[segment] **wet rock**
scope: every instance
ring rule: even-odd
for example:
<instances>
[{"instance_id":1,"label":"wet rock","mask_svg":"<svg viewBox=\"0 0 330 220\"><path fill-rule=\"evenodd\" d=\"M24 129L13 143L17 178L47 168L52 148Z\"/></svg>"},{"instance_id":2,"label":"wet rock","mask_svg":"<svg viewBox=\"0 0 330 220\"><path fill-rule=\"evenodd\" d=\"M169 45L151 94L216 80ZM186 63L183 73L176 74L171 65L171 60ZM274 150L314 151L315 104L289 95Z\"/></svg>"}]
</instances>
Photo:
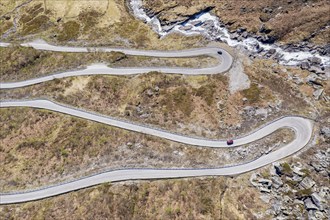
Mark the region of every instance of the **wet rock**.
<instances>
[{"instance_id":1,"label":"wet rock","mask_svg":"<svg viewBox=\"0 0 330 220\"><path fill-rule=\"evenodd\" d=\"M259 30L260 33L270 34L269 33L273 30L271 29L265 26L267 25L263 24L262 24Z\"/></svg>"},{"instance_id":2,"label":"wet rock","mask_svg":"<svg viewBox=\"0 0 330 220\"><path fill-rule=\"evenodd\" d=\"M260 39L261 42L267 44L273 44L276 40L277 39L273 36L271 36L265 35L267 36L262 36Z\"/></svg>"},{"instance_id":3,"label":"wet rock","mask_svg":"<svg viewBox=\"0 0 330 220\"><path fill-rule=\"evenodd\" d=\"M248 31L247 33L246 31L242 33L241 36L241 37L246 38L249 36Z\"/></svg>"},{"instance_id":4,"label":"wet rock","mask_svg":"<svg viewBox=\"0 0 330 220\"><path fill-rule=\"evenodd\" d=\"M193 26L187 25L188 26L183 26L179 27L179 30L186 31L191 30Z\"/></svg>"},{"instance_id":5,"label":"wet rock","mask_svg":"<svg viewBox=\"0 0 330 220\"><path fill-rule=\"evenodd\" d=\"M315 184L315 183L311 178L307 177L305 177L300 183L301 186L306 189L312 188Z\"/></svg>"},{"instance_id":6,"label":"wet rock","mask_svg":"<svg viewBox=\"0 0 330 220\"><path fill-rule=\"evenodd\" d=\"M323 49L322 54L323 55L330 55L330 46L327 46L327 47Z\"/></svg>"},{"instance_id":7,"label":"wet rock","mask_svg":"<svg viewBox=\"0 0 330 220\"><path fill-rule=\"evenodd\" d=\"M234 34L230 34L230 38L236 40L238 39L239 35L238 33L232 33Z\"/></svg>"},{"instance_id":8,"label":"wet rock","mask_svg":"<svg viewBox=\"0 0 330 220\"><path fill-rule=\"evenodd\" d=\"M308 61L312 63L312 64L316 64L317 65L321 64L322 60L320 58L316 57L310 57L312 58L308 58Z\"/></svg>"},{"instance_id":9,"label":"wet rock","mask_svg":"<svg viewBox=\"0 0 330 220\"><path fill-rule=\"evenodd\" d=\"M306 70L304 69L309 69L310 68L310 64L307 62L302 62L300 66L302 68L300 69Z\"/></svg>"}]
</instances>

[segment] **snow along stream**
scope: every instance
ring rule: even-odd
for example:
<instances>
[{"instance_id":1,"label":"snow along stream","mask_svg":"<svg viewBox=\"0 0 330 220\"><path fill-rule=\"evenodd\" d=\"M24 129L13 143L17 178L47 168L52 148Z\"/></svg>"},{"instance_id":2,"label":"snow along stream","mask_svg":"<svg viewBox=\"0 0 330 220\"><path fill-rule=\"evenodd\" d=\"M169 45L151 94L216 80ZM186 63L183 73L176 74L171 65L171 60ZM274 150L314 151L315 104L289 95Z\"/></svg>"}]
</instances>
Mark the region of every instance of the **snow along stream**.
<instances>
[{"instance_id":1,"label":"snow along stream","mask_svg":"<svg viewBox=\"0 0 330 220\"><path fill-rule=\"evenodd\" d=\"M314 54L308 51L290 52L285 51L277 45L273 44L272 45L263 43L254 38L247 38L242 41L235 40L230 38L230 34L228 30L221 24L219 20L216 16L212 15L208 12L203 12L182 23L176 25L168 31L165 31L157 17L149 17L143 9L141 0L131 0L130 3L131 8L135 17L145 22L151 26L153 30L157 32L161 37L173 32L179 32L185 35L189 35L202 34L208 38L212 40L218 39L227 43L230 47L242 46L251 52L256 52L262 50L265 52L269 51L271 49L275 49L280 64L292 66L294 65L298 65L309 58L314 57L320 58L323 66L330 66L330 57L326 56L322 56L318 54Z\"/></svg>"}]
</instances>

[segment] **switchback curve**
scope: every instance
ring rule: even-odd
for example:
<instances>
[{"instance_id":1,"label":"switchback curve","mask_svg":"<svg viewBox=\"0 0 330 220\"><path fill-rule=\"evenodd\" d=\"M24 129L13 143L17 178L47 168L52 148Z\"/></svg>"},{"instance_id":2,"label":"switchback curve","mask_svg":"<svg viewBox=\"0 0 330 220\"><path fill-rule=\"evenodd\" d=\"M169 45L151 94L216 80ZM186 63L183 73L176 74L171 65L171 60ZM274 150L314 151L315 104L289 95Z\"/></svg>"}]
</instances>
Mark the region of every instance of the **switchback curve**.
<instances>
[{"instance_id":1,"label":"switchback curve","mask_svg":"<svg viewBox=\"0 0 330 220\"><path fill-rule=\"evenodd\" d=\"M234 175L250 171L261 167L286 157L298 151L308 143L312 135L313 129L313 122L302 117L293 116L281 118L270 123L243 137L236 139L234 146L250 143L268 135L281 128L291 128L295 133L295 139L291 142L279 149L247 163L235 166L216 168L194 169L155 169L151 168L139 169L126 169L114 170L102 173L72 181L30 191L25 191L5 193L0 193L0 204L6 204L24 202L45 198L96 185L101 183L108 182L130 180L174 178L187 177L229 175ZM175 134L165 131L139 125L125 121L121 121L116 119L77 109L65 106L46 100L29 100L27 101L5 101L0 103L0 108L15 107L29 107L45 109L83 118L118 127L167 139L183 143L205 147L227 147L225 140L212 140L202 139Z\"/></svg>"},{"instance_id":2,"label":"switchback curve","mask_svg":"<svg viewBox=\"0 0 330 220\"><path fill-rule=\"evenodd\" d=\"M97 47L93 48L81 47L77 47L57 46L51 45L42 40L39 40L28 43L21 44L21 46L32 47L39 50L43 50L65 52L82 52L82 53L95 51L110 52L112 51L117 52L121 52L130 55L136 55L154 57L174 58L187 57L194 57L202 55L206 55L214 57L219 61L217 65L205 68L185 68L175 67L171 68L167 67L147 67L117 68L110 68L103 64L94 64L83 70L70 71L66 72L58 73L42 77L16 82L0 82L0 89L10 89L23 87L49 81L54 79L74 76L93 75L128 75L146 73L146 72L155 71L173 74L193 75L214 74L222 73L228 71L232 65L233 59L231 55L225 50L221 48L209 47L184 50L168 51L146 50L140 50L119 48ZM0 47L7 47L11 45L8 43L0 43Z\"/></svg>"}]
</instances>

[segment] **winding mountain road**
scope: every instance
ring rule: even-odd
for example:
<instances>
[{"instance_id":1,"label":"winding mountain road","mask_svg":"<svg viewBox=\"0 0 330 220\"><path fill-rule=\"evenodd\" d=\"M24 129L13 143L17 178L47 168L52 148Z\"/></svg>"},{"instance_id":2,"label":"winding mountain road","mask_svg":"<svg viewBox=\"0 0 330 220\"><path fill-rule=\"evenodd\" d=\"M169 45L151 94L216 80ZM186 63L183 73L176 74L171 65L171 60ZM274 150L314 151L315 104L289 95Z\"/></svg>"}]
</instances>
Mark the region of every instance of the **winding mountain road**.
<instances>
[{"instance_id":1,"label":"winding mountain road","mask_svg":"<svg viewBox=\"0 0 330 220\"><path fill-rule=\"evenodd\" d=\"M63 52L78 52L82 53L94 51L111 52L121 52L129 55L133 55L153 57L178 58L187 57L194 57L204 55L215 57L219 61L218 64L212 67L202 68L185 68L175 67L171 68L167 67L143 67L139 68L135 67L129 68L112 68L108 67L104 64L94 64L83 70L78 70L59 73L54 74L38 78L17 82L0 82L0 89L10 89L23 87L48 81L59 78L88 75L128 75L146 73L146 72L155 71L174 74L194 75L211 74L216 74L225 72L229 70L232 64L233 60L232 56L224 49L211 47L191 49L187 50L167 51L145 50L137 50L131 49L98 47L96 48L76 47L58 46L51 45L41 40L37 40L32 42L21 44L21 46L30 47L40 50ZM8 43L0 43L0 47L7 47L11 45ZM218 53L220 50L221 54Z\"/></svg>"},{"instance_id":2,"label":"winding mountain road","mask_svg":"<svg viewBox=\"0 0 330 220\"><path fill-rule=\"evenodd\" d=\"M271 134L281 128L287 128L292 129L295 133L295 139L291 142L277 150L271 152L252 161L232 166L217 168L191 169L193 168L167 169L141 168L135 169L124 169L112 170L85 177L72 181L27 191L0 193L0 204L10 204L31 201L49 197L107 182L143 179L156 179L190 177L203 176L234 175L250 171L261 167L286 157L298 151L308 143L312 135L313 129L313 121L304 118L292 116L288 117L284 117L267 124L251 133L235 138L234 145L228 146L225 140L212 140L201 138L191 137L127 121L125 121L67 106L62 105L48 100L18 100L16 101L0 101L0 108L21 107L28 107L48 110L86 119L136 132L142 133L186 144L203 147L225 148L239 146L253 142ZM120 75L137 74L152 71L158 71L166 73L189 74L189 75L200 74L215 74L224 72L230 69L234 58L225 50L218 48L206 48L176 51L152 51L114 48L90 48L76 47L54 46L42 41L38 40L20 45L30 47L40 50L45 50L65 52L84 52L99 51L108 52L112 51L121 52L131 55L136 55L156 57L191 57L203 55L207 55L215 57L219 60L219 64L213 67L203 68L168 68L164 67L142 68L110 68L101 64L97 64L90 66L84 70L70 71L51 75L19 82L0 82L0 88L5 89L18 88L48 81L58 78L87 75L103 74ZM11 44L0 42L0 47L7 47Z\"/></svg>"},{"instance_id":3,"label":"winding mountain road","mask_svg":"<svg viewBox=\"0 0 330 220\"><path fill-rule=\"evenodd\" d=\"M279 149L250 162L239 165L219 168L191 169L128 169L114 170L102 173L72 181L31 191L27 191L4 193L0 193L0 204L6 204L24 202L45 198L107 182L140 179L158 179L203 176L233 175L242 173L256 169L286 157L298 151L308 143L312 135L313 127L312 121L301 117L284 117L258 129L252 133L242 137L235 139L235 144L230 147L246 144L262 138L272 133L281 128L291 128L295 133L295 140ZM15 107L29 107L50 110L82 118L129 130L159 137L182 143L204 147L228 147L225 140L210 140L192 137L176 134L166 131L135 124L130 122L124 121L62 105L46 100L28 100L26 101L8 101L0 102L0 108Z\"/></svg>"}]
</instances>

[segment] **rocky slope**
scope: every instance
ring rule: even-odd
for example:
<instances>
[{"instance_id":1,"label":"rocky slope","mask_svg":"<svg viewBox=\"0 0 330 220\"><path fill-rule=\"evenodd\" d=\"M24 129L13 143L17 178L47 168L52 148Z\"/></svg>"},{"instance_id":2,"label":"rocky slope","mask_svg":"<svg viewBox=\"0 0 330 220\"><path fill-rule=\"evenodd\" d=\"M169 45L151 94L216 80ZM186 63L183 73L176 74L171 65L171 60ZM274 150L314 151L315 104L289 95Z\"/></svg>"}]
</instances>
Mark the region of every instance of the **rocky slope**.
<instances>
[{"instance_id":1,"label":"rocky slope","mask_svg":"<svg viewBox=\"0 0 330 220\"><path fill-rule=\"evenodd\" d=\"M188 1L168 0L170 1L156 0L143 0L143 5L147 10L149 15L157 15L163 25L172 25L177 22L183 22L187 19L202 11L207 11L212 10L229 29L233 31L239 28L244 28L250 33L267 36L269 41L279 41L283 43L299 43L302 41L307 41L321 45L329 44L329 38L325 37L329 35L329 24L330 18L328 1L324 0L310 1L312 0L300 1L282 0L278 1L272 0L261 0L253 1L243 0L238 3L234 0L218 1L212 0Z\"/></svg>"}]
</instances>

